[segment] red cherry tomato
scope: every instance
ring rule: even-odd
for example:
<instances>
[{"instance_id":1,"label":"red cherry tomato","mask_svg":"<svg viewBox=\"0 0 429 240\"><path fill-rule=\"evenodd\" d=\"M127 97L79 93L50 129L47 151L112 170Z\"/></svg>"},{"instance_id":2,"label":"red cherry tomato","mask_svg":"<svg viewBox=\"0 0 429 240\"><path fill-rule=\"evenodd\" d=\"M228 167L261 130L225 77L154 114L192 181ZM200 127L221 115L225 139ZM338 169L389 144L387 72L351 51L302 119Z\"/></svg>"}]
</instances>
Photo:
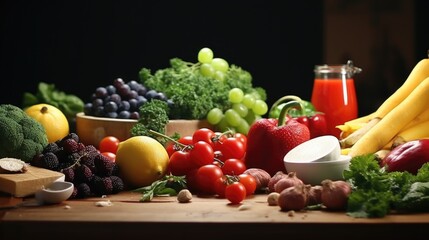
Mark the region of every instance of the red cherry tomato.
<instances>
[{"instance_id":1,"label":"red cherry tomato","mask_svg":"<svg viewBox=\"0 0 429 240\"><path fill-rule=\"evenodd\" d=\"M214 152L212 146L208 143L203 141L199 141L195 143L194 142L193 147L190 151L190 158L194 165L195 166L200 167L204 165L211 164L213 163L214 157Z\"/></svg>"},{"instance_id":2,"label":"red cherry tomato","mask_svg":"<svg viewBox=\"0 0 429 240\"><path fill-rule=\"evenodd\" d=\"M244 156L246 151L244 144L239 140L233 137L229 137L224 140L220 144L219 149L222 155L220 159L225 160L231 158L239 159L243 159Z\"/></svg>"},{"instance_id":3,"label":"red cherry tomato","mask_svg":"<svg viewBox=\"0 0 429 240\"><path fill-rule=\"evenodd\" d=\"M222 170L225 175L239 175L241 174L247 169L244 162L243 161L239 159L232 158L224 161L224 163L222 166Z\"/></svg>"},{"instance_id":4,"label":"red cherry tomato","mask_svg":"<svg viewBox=\"0 0 429 240\"><path fill-rule=\"evenodd\" d=\"M115 162L116 158L116 154L115 154L111 152L101 152L102 156L103 155L112 161Z\"/></svg>"},{"instance_id":5,"label":"red cherry tomato","mask_svg":"<svg viewBox=\"0 0 429 240\"><path fill-rule=\"evenodd\" d=\"M190 153L187 151L175 151L171 156L168 164L168 168L171 174L177 176L182 176L187 174L193 168L193 164L190 159Z\"/></svg>"},{"instance_id":6,"label":"red cherry tomato","mask_svg":"<svg viewBox=\"0 0 429 240\"><path fill-rule=\"evenodd\" d=\"M223 134L220 132L215 132L215 135L213 141L213 148L215 151L219 151L220 146L221 146L222 141L224 141L227 137L227 135Z\"/></svg>"},{"instance_id":7,"label":"red cherry tomato","mask_svg":"<svg viewBox=\"0 0 429 240\"><path fill-rule=\"evenodd\" d=\"M246 197L246 189L244 185L242 183L238 182L234 182L225 187L225 196L231 203L232 204L238 204L242 202Z\"/></svg>"},{"instance_id":8,"label":"red cherry tomato","mask_svg":"<svg viewBox=\"0 0 429 240\"><path fill-rule=\"evenodd\" d=\"M215 136L215 132L210 129L206 128L200 128L195 131L192 136L193 143L197 143L199 141L203 141L208 143L212 145L213 143L213 139Z\"/></svg>"},{"instance_id":9,"label":"red cherry tomato","mask_svg":"<svg viewBox=\"0 0 429 240\"><path fill-rule=\"evenodd\" d=\"M186 177L186 184L188 189L193 192L194 191L199 191L198 185L197 174L198 168L194 168L187 173L185 179Z\"/></svg>"},{"instance_id":10,"label":"red cherry tomato","mask_svg":"<svg viewBox=\"0 0 429 240\"><path fill-rule=\"evenodd\" d=\"M225 198L225 190L227 185L227 181L226 176L222 176L215 181L214 186L215 192L218 198Z\"/></svg>"},{"instance_id":11,"label":"red cherry tomato","mask_svg":"<svg viewBox=\"0 0 429 240\"><path fill-rule=\"evenodd\" d=\"M113 136L107 136L103 138L102 138L100 142L99 141L99 146L98 150L101 152L110 152L116 154L118 147L119 143L120 143L119 139Z\"/></svg>"},{"instance_id":12,"label":"red cherry tomato","mask_svg":"<svg viewBox=\"0 0 429 240\"><path fill-rule=\"evenodd\" d=\"M246 190L246 194L248 195L252 195L256 191L257 183L255 177L249 174L240 174L239 177L239 182L243 184L245 186Z\"/></svg>"},{"instance_id":13,"label":"red cherry tomato","mask_svg":"<svg viewBox=\"0 0 429 240\"><path fill-rule=\"evenodd\" d=\"M171 141L167 143L166 148L168 155L171 157L172 154L176 151L180 150L180 147L177 146L175 142ZM179 138L177 142L178 142L185 145L191 145L193 143L192 138L192 136L185 136L180 138Z\"/></svg>"},{"instance_id":14,"label":"red cherry tomato","mask_svg":"<svg viewBox=\"0 0 429 240\"><path fill-rule=\"evenodd\" d=\"M235 138L239 140L243 143L244 147L245 150L247 146L247 136L241 133L235 133L234 135L234 139Z\"/></svg>"},{"instance_id":15,"label":"red cherry tomato","mask_svg":"<svg viewBox=\"0 0 429 240\"><path fill-rule=\"evenodd\" d=\"M210 194L214 194L216 193L214 188L216 180L224 175L220 167L217 166L212 164L208 164L208 165L201 166L198 170L196 174L196 178L198 186L198 188L201 193Z\"/></svg>"}]
</instances>

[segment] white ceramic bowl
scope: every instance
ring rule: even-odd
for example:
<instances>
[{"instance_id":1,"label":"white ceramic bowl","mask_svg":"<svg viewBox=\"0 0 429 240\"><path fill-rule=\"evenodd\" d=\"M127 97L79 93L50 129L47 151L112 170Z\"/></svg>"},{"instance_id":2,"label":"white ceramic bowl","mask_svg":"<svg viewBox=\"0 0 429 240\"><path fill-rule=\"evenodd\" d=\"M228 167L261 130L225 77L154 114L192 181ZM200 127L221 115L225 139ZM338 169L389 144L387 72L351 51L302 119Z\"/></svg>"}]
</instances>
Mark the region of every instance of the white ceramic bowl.
<instances>
[{"instance_id":1,"label":"white ceramic bowl","mask_svg":"<svg viewBox=\"0 0 429 240\"><path fill-rule=\"evenodd\" d=\"M73 183L69 182L61 181L55 181L50 184L39 190L35 193L35 196L37 200L40 204L53 204L60 203L66 200L72 195L74 188L74 187Z\"/></svg>"},{"instance_id":2,"label":"white ceramic bowl","mask_svg":"<svg viewBox=\"0 0 429 240\"><path fill-rule=\"evenodd\" d=\"M300 179L306 184L316 185L320 185L324 179L339 180L343 180L343 171L349 168L351 157L346 155L341 155L337 160L324 161L304 162L288 160L284 160L285 167L287 172L296 172L296 176Z\"/></svg>"},{"instance_id":3,"label":"white ceramic bowl","mask_svg":"<svg viewBox=\"0 0 429 240\"><path fill-rule=\"evenodd\" d=\"M131 135L130 131L137 122L137 120L131 119L124 119L104 118L84 115L84 113L78 113L76 116L76 132L80 139L80 141L86 145L93 145L97 147L102 138L106 136L115 136L121 141L128 139ZM214 127L204 120L170 120L166 127L166 133L169 137L176 132L183 136L192 135L195 130L205 127L211 129Z\"/></svg>"},{"instance_id":4,"label":"white ceramic bowl","mask_svg":"<svg viewBox=\"0 0 429 240\"><path fill-rule=\"evenodd\" d=\"M300 144L291 150L285 155L284 160L287 161L307 162L324 161L337 160L340 156L341 152L341 148L338 140L335 136L329 135L324 135L326 136L321 136L311 139Z\"/></svg>"}]
</instances>

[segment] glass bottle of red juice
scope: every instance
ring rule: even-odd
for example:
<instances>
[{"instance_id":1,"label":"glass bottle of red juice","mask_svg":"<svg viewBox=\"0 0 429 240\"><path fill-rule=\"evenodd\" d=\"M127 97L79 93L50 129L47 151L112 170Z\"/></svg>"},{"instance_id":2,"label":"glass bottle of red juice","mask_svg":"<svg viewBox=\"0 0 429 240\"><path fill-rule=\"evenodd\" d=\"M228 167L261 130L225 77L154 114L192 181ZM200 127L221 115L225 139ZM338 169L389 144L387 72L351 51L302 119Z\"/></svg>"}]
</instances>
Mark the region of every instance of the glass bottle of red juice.
<instances>
[{"instance_id":1,"label":"glass bottle of red juice","mask_svg":"<svg viewBox=\"0 0 429 240\"><path fill-rule=\"evenodd\" d=\"M348 121L358 117L358 105L353 75L362 72L362 69L354 66L352 61L350 60L344 65L316 65L314 70L315 74L311 100L316 110L325 113L328 129L328 134L333 135L340 139L340 130L336 126L341 125Z\"/></svg>"}]
</instances>

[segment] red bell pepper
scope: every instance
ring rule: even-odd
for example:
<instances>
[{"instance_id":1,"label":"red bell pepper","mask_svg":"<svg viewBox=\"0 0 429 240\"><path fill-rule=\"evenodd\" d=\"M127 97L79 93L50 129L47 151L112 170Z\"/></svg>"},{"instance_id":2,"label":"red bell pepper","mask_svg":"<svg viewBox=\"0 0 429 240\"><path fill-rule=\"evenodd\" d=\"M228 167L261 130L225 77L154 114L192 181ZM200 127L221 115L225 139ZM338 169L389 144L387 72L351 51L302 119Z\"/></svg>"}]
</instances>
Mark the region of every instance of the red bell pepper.
<instances>
[{"instance_id":1,"label":"red bell pepper","mask_svg":"<svg viewBox=\"0 0 429 240\"><path fill-rule=\"evenodd\" d=\"M298 104L297 102L293 102L287 104L280 114L279 118L262 118L253 123L250 128L247 137L247 145L245 159L245 163L248 168L259 168L265 170L272 176L279 171L286 171L283 160L284 156L292 149L298 145L310 139L310 132L307 126L298 122L298 121L287 116L286 111L290 106Z\"/></svg>"},{"instance_id":2,"label":"red bell pepper","mask_svg":"<svg viewBox=\"0 0 429 240\"><path fill-rule=\"evenodd\" d=\"M288 116L307 126L310 131L310 138L314 138L320 136L326 135L328 133L327 128L326 118L324 113L316 111L311 103L300 98L292 95L288 95L281 98L275 102L271 108L270 113L270 117L277 118L280 110L287 104L283 101L291 100L300 103L298 104L293 104L287 111Z\"/></svg>"}]
</instances>

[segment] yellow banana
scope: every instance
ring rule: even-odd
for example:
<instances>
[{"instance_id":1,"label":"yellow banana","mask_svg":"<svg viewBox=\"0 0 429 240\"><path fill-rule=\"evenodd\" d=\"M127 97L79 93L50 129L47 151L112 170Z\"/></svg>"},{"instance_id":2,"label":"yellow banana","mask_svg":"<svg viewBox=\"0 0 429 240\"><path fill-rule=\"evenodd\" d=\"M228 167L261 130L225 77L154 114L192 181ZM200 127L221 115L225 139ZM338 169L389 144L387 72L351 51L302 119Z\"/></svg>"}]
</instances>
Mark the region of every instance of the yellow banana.
<instances>
[{"instance_id":1,"label":"yellow banana","mask_svg":"<svg viewBox=\"0 0 429 240\"><path fill-rule=\"evenodd\" d=\"M421 139L429 137L429 120L427 120L421 122L401 131L383 148L386 149L391 149L395 147L400 144L413 140Z\"/></svg>"}]
</instances>

